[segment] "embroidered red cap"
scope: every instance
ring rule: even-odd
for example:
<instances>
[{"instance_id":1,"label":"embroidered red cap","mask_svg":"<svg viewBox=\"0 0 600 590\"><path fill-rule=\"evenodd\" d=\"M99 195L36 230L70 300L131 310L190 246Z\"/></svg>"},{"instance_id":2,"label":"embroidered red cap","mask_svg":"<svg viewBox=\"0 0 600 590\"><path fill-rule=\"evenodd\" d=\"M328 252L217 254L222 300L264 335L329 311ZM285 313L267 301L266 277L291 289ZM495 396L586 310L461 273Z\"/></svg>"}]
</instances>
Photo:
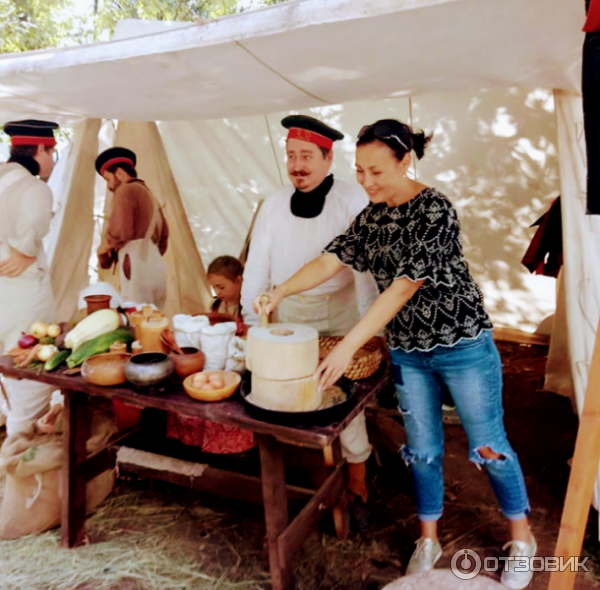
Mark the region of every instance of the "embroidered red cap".
<instances>
[{"instance_id":1,"label":"embroidered red cap","mask_svg":"<svg viewBox=\"0 0 600 590\"><path fill-rule=\"evenodd\" d=\"M290 115L281 120L281 125L289 130L288 135L288 139L297 139L315 144L326 149L331 149L334 141L342 139L345 136L340 132L330 127L324 123L312 117L304 115Z\"/></svg>"}]
</instances>

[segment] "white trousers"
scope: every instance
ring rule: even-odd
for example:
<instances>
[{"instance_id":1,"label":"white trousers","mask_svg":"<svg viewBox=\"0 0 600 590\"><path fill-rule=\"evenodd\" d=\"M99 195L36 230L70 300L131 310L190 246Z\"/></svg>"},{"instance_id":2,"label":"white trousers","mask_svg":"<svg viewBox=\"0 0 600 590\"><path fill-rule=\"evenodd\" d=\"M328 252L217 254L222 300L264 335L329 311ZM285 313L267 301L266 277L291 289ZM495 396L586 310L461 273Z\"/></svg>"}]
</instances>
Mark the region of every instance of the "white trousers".
<instances>
[{"instance_id":1,"label":"white trousers","mask_svg":"<svg viewBox=\"0 0 600 590\"><path fill-rule=\"evenodd\" d=\"M49 277L47 271L38 269L33 264L20 277L12 278L0 277L0 354L17 346L21 332L27 332L31 324L36 321L51 323L58 320ZM9 400L10 409L1 395L3 412L7 415L7 431L8 435L28 430L33 423L49 409L53 388L54 387L30 381L1 378Z\"/></svg>"},{"instance_id":2,"label":"white trousers","mask_svg":"<svg viewBox=\"0 0 600 590\"><path fill-rule=\"evenodd\" d=\"M335 293L314 296L308 295L299 295L287 298L282 301L277 312L278 321L288 323L298 323L308 325L314 328L323 336L342 336L348 333L358 322L360 318L358 311L356 292L353 282L346 287ZM368 438L364 411L352 421L340 435L340 439L343 457L350 463L361 463L367 460L373 450Z\"/></svg>"}]
</instances>

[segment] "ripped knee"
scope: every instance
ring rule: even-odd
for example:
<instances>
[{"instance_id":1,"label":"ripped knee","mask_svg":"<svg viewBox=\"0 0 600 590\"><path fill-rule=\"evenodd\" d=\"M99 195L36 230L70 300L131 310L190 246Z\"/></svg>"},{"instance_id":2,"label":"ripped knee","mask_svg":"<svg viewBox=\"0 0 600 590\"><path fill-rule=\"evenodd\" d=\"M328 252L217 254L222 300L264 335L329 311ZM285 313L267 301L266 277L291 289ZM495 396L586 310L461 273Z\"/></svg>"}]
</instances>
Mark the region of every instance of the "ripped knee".
<instances>
[{"instance_id":1,"label":"ripped knee","mask_svg":"<svg viewBox=\"0 0 600 590\"><path fill-rule=\"evenodd\" d=\"M509 461L515 459L514 454L509 451L508 452L500 453L496 452L492 447L486 445L471 449L470 460L480 469L483 467L495 465L500 466L505 464Z\"/></svg>"},{"instance_id":2,"label":"ripped knee","mask_svg":"<svg viewBox=\"0 0 600 590\"><path fill-rule=\"evenodd\" d=\"M427 465L438 462L441 463L443 455L439 454L436 452L431 453L415 452L406 445L401 448L401 455L407 467L409 467L416 463Z\"/></svg>"},{"instance_id":3,"label":"ripped knee","mask_svg":"<svg viewBox=\"0 0 600 590\"><path fill-rule=\"evenodd\" d=\"M491 460L503 460L507 458L505 456L494 451L488 446L484 446L477 449L477 451L481 457L481 458Z\"/></svg>"}]
</instances>

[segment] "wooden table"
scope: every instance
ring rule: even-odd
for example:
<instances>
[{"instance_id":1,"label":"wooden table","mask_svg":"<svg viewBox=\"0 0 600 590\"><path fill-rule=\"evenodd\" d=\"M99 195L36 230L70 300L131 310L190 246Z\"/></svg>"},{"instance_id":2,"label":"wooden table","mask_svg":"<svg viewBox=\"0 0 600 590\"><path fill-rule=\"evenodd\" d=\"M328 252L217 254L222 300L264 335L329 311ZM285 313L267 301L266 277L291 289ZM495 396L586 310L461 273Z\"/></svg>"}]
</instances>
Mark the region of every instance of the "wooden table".
<instances>
[{"instance_id":1,"label":"wooden table","mask_svg":"<svg viewBox=\"0 0 600 590\"><path fill-rule=\"evenodd\" d=\"M290 590L294 587L293 556L325 511L336 507L348 482L347 466L341 456L339 434L354 419L386 384L389 372L387 366L382 366L374 376L361 382L343 420L327 426L293 427L267 423L249 416L238 394L223 402L205 403L192 400L179 384L174 384L162 395L145 395L128 386L102 387L89 384L79 376L68 376L59 372L47 373L15 368L13 358L0 356L0 373L11 378L32 380L49 384L61 390L64 396L64 433L63 504L61 520L61 544L65 547L75 547L83 542L85 535L85 486L88 481L114 463L114 447L116 440L93 454L86 456L86 447L90 426L88 407L90 396L113 398L144 408L154 408L251 430L255 433L260 452L261 478L208 467L200 477L193 478L193 488L249 501L262 502L264 507L272 586L274 590ZM316 490L286 485L283 450L285 444L322 450L332 470ZM290 523L288 498L290 494L303 496L309 501ZM338 533L347 516L338 512ZM190 481L178 482L176 477L169 480L190 485Z\"/></svg>"}]
</instances>

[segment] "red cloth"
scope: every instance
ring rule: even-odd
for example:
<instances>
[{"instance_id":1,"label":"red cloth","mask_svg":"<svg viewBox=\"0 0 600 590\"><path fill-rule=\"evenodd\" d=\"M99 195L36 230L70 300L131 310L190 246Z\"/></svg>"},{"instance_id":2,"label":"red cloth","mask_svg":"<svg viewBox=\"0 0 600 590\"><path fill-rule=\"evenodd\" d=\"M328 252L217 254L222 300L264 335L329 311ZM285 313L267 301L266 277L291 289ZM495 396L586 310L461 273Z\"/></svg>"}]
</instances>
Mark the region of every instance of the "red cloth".
<instances>
[{"instance_id":1,"label":"red cloth","mask_svg":"<svg viewBox=\"0 0 600 590\"><path fill-rule=\"evenodd\" d=\"M591 0L589 7L585 24L582 31L589 33L596 32L600 31L600 0Z\"/></svg>"},{"instance_id":2,"label":"red cloth","mask_svg":"<svg viewBox=\"0 0 600 590\"><path fill-rule=\"evenodd\" d=\"M521 262L533 273L557 278L563 262L562 233L562 223L560 197L557 197L552 203L548 211L530 227L539 226Z\"/></svg>"},{"instance_id":3,"label":"red cloth","mask_svg":"<svg viewBox=\"0 0 600 590\"><path fill-rule=\"evenodd\" d=\"M228 426L202 419L183 416L169 411L167 422L167 437L175 439L187 445L200 447L205 452L219 454L231 454L244 452L252 448L256 445L252 432L236 427Z\"/></svg>"}]
</instances>

